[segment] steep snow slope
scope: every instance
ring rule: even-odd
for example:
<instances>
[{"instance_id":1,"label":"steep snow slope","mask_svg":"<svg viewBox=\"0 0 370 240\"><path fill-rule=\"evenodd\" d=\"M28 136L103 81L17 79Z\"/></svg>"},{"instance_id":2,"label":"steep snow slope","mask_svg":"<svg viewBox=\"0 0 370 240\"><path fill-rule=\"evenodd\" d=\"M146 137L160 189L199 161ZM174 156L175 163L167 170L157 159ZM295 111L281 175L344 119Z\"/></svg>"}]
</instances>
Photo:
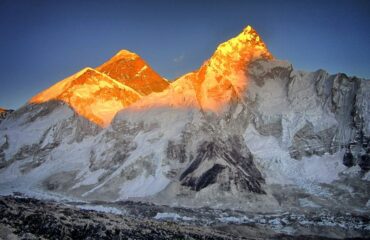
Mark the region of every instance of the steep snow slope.
<instances>
[{"instance_id":1,"label":"steep snow slope","mask_svg":"<svg viewBox=\"0 0 370 240\"><path fill-rule=\"evenodd\" d=\"M59 82L35 96L28 102L33 103L43 103L52 100L60 100L65 102L75 110L79 114L93 122L102 126L107 126L118 111L128 106L141 98L141 95L131 88L113 79L108 76L90 68L85 68L79 72Z\"/></svg>"},{"instance_id":2,"label":"steep snow slope","mask_svg":"<svg viewBox=\"0 0 370 240\"><path fill-rule=\"evenodd\" d=\"M84 153L86 142L91 142L92 136L97 135L101 128L82 117L71 109L66 103L54 100L39 104L28 104L15 111L0 124L0 165L2 193L10 193L13 191L17 191L35 194L44 188L43 182L49 177L54 178L61 177L64 179L70 179L68 171L74 172L81 168L86 163L87 157ZM47 181L48 187L53 186L52 181Z\"/></svg>"},{"instance_id":3,"label":"steep snow slope","mask_svg":"<svg viewBox=\"0 0 370 240\"><path fill-rule=\"evenodd\" d=\"M111 201L125 199L138 199L174 205L240 208L259 211L271 211L296 207L308 202L312 205L369 210L366 204L369 199L367 172L369 168L369 81L341 74L331 75L322 70L312 73L295 71L288 62L273 60L254 30L247 27L240 35L220 46L212 57L197 71L181 77L162 92L149 94L119 112L108 127L102 129L77 114L66 105L57 101L28 105L14 113L0 124L0 152L1 156L0 185L2 191L24 191L28 189L45 191L83 199Z\"/></svg>"}]
</instances>

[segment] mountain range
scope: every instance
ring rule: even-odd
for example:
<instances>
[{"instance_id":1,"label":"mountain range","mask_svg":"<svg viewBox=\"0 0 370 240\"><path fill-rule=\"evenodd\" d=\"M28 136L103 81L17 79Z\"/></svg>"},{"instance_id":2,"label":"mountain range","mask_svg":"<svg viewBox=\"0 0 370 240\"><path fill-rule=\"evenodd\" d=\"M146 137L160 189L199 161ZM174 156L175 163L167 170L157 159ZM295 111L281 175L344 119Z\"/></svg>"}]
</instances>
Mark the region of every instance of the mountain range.
<instances>
[{"instance_id":1,"label":"mountain range","mask_svg":"<svg viewBox=\"0 0 370 240\"><path fill-rule=\"evenodd\" d=\"M174 206L230 208L245 209L252 211L272 211L303 207L323 207L369 211L370 149L370 81L340 73L332 75L323 70L308 72L294 70L290 63L275 59L256 31L248 25L239 35L219 45L212 56L196 70L171 81L166 80L153 70L140 56L127 50L121 50L109 60L96 68L87 67L34 96L25 105L8 115L0 123L0 186L2 194L19 192L34 196L53 196L59 198L108 201L131 200L145 201Z\"/></svg>"}]
</instances>

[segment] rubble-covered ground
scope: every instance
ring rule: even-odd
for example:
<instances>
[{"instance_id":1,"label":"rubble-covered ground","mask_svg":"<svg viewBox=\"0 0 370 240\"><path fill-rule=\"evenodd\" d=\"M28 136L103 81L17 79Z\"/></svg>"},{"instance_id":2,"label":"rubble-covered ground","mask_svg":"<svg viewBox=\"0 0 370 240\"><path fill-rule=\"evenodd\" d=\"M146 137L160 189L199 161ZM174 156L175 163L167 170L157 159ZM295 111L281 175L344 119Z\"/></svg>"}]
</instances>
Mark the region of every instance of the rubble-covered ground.
<instances>
[{"instance_id":1,"label":"rubble-covered ground","mask_svg":"<svg viewBox=\"0 0 370 240\"><path fill-rule=\"evenodd\" d=\"M269 214L260 214L231 210L220 210L208 208L193 209L179 208L127 201L111 203L97 202L93 203L79 202L71 202L59 203L47 200L40 200L18 196L5 196L0 198L0 239L325 239L352 238L363 239L370 238L370 217L366 214L333 213L322 209L316 212L304 212L296 213L288 212Z\"/></svg>"}]
</instances>

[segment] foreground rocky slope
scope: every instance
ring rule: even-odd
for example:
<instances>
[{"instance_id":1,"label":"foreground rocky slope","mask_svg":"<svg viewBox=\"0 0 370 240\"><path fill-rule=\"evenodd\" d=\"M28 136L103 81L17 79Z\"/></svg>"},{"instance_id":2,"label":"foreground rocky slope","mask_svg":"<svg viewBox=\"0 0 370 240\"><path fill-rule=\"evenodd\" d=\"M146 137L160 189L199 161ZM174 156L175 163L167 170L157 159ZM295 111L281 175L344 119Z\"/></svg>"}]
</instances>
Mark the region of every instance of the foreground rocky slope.
<instances>
[{"instance_id":1,"label":"foreground rocky slope","mask_svg":"<svg viewBox=\"0 0 370 240\"><path fill-rule=\"evenodd\" d=\"M370 81L340 74L331 75L322 70L311 73L294 70L291 64L284 61L274 60L256 32L248 26L241 34L219 46L214 54L199 70L181 77L159 92L155 89L147 90L151 93L126 105L114 118L110 125L103 128L79 113L68 101L59 98L44 102L27 104L13 113L0 124L0 185L2 193L23 192L34 196L53 195L88 200L98 200L111 201L128 199L191 207L210 206L220 208L236 208L254 211L280 211L311 206L318 208L330 206L355 211L369 212L369 190ZM122 69L121 61L116 68L107 68L106 73L114 77L112 69ZM77 97L74 91L70 100ZM98 74L110 79L103 72Z\"/></svg>"},{"instance_id":2,"label":"foreground rocky slope","mask_svg":"<svg viewBox=\"0 0 370 240\"><path fill-rule=\"evenodd\" d=\"M171 223L165 223L157 222L146 219L137 219L125 217L117 215L85 210L80 210L69 206L48 202L43 202L38 200L13 198L0 198L0 238L3 239L109 239L239 239L241 238L219 231L212 230L206 227L202 228L193 226L188 226Z\"/></svg>"},{"instance_id":3,"label":"foreground rocky slope","mask_svg":"<svg viewBox=\"0 0 370 240\"><path fill-rule=\"evenodd\" d=\"M91 205L75 205L79 203L62 204L48 201L42 201L28 198L0 197L0 239L7 239L150 239L316 239L365 238L370 232L368 227L369 221L368 216L354 215L343 215L337 214L329 215L325 213L300 215L291 214L271 215L245 215L241 212L227 211L217 211L209 209L200 209L196 211L181 208L173 209L167 206L157 206L130 202L126 203L117 203L112 207L102 207L102 202L95 208ZM88 209L98 209L98 212Z\"/></svg>"}]
</instances>

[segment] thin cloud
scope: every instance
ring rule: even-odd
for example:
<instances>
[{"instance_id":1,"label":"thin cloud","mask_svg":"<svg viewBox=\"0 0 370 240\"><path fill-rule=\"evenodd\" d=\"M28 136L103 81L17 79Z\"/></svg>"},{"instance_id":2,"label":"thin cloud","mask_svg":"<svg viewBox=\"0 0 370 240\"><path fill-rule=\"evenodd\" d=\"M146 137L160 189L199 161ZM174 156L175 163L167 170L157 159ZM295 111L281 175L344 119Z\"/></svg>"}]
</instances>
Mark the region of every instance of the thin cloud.
<instances>
[{"instance_id":1,"label":"thin cloud","mask_svg":"<svg viewBox=\"0 0 370 240\"><path fill-rule=\"evenodd\" d=\"M174 58L173 61L173 62L178 63L182 62L184 59L184 54L183 54L179 56Z\"/></svg>"}]
</instances>

